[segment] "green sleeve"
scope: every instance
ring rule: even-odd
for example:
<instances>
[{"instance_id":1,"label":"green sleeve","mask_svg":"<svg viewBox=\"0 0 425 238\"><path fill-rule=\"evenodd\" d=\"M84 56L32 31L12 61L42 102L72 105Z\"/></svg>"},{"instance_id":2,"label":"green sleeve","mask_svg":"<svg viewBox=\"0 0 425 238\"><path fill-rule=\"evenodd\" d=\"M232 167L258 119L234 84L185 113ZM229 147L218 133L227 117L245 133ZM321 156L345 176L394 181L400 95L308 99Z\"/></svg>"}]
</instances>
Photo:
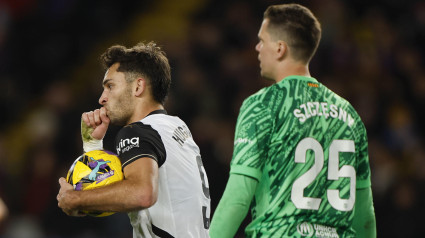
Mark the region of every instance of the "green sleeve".
<instances>
[{"instance_id":1,"label":"green sleeve","mask_svg":"<svg viewBox=\"0 0 425 238\"><path fill-rule=\"evenodd\" d=\"M255 179L244 175L232 174L230 176L225 190L217 208L214 213L209 232L211 238L221 238L234 237L240 225L247 214L258 183Z\"/></svg>"},{"instance_id":2,"label":"green sleeve","mask_svg":"<svg viewBox=\"0 0 425 238\"><path fill-rule=\"evenodd\" d=\"M231 173L242 174L260 180L261 178L263 169L268 157L269 147L273 126L273 120L271 116L270 108L265 106L261 100L254 96L252 96L245 100L240 110L236 125L234 141L234 146L232 160L230 165L231 169Z\"/></svg>"},{"instance_id":3,"label":"green sleeve","mask_svg":"<svg viewBox=\"0 0 425 238\"><path fill-rule=\"evenodd\" d=\"M368 141L366 129L363 123L360 121L354 130L356 135L359 137L356 140L356 156L358 159L356 171L356 188L358 189L369 188L371 185L371 178L370 180L371 175L369 159L368 145Z\"/></svg>"},{"instance_id":4,"label":"green sleeve","mask_svg":"<svg viewBox=\"0 0 425 238\"><path fill-rule=\"evenodd\" d=\"M377 236L376 229L376 223L374 209L373 205L372 192L370 187L362 189L356 189L356 202L354 218L353 223L353 228L355 229L357 237L373 238Z\"/></svg>"}]
</instances>

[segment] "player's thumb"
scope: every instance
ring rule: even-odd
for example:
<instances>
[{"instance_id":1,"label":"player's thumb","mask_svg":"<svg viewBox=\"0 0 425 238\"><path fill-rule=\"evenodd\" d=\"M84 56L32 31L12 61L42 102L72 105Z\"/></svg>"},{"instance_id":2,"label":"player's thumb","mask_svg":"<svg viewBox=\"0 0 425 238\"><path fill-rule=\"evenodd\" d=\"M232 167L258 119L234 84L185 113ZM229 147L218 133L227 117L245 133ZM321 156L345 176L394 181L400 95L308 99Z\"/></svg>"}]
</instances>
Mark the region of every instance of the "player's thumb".
<instances>
[{"instance_id":1,"label":"player's thumb","mask_svg":"<svg viewBox=\"0 0 425 238\"><path fill-rule=\"evenodd\" d=\"M59 179L59 183L62 187L63 185L68 183L64 177L62 177Z\"/></svg>"}]
</instances>

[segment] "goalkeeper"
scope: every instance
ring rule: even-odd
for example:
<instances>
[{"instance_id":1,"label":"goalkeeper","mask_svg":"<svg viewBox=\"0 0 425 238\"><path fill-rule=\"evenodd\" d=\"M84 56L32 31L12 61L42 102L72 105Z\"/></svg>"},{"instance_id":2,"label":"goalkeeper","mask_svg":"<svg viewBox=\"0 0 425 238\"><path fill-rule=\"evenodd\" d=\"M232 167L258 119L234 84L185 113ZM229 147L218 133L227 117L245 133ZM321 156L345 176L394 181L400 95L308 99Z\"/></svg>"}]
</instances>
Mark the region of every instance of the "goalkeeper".
<instances>
[{"instance_id":1,"label":"goalkeeper","mask_svg":"<svg viewBox=\"0 0 425 238\"><path fill-rule=\"evenodd\" d=\"M226 188L213 217L210 229L210 237L215 238L234 237L241 223L251 206L252 221L245 229L246 237L376 237L376 227L371 188L367 137L365 127L355 109L344 99L334 93L310 75L308 65L318 46L321 35L320 23L308 9L297 4L272 5L265 11L263 22L258 34L259 41L256 47L261 70L262 77L276 82L271 86L263 89L246 99L241 107L236 127L233 157L231 163L230 176Z\"/></svg>"}]
</instances>

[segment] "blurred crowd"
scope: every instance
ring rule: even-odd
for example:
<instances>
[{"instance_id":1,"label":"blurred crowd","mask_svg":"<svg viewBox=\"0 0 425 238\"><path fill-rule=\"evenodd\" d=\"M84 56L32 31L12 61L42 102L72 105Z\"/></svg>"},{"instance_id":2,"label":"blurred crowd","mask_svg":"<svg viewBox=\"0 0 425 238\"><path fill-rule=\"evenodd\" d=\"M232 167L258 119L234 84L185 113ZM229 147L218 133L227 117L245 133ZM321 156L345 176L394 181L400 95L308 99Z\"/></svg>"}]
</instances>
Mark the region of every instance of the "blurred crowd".
<instances>
[{"instance_id":1,"label":"blurred crowd","mask_svg":"<svg viewBox=\"0 0 425 238\"><path fill-rule=\"evenodd\" d=\"M166 107L169 114L178 115L187 123L200 148L209 180L213 213L224 190L228 175L233 146L233 135L239 108L244 98L270 83L260 78L257 55L254 49L263 12L268 5L290 1L197 0L179 1L165 0L129 1L95 0L91 1L73 0L0 0L0 149L0 196L8 207L9 215L0 225L0 237L13 238L131 237L131 228L126 214L116 214L106 218L75 218L66 216L57 206L58 178L66 175L69 166L83 152L80 137L80 117L82 112L98 108L103 72L97 57L112 44L131 46L140 41L155 40L167 53L172 67L173 83ZM421 202L425 200L425 67L425 2L418 0L392 1L369 1L312 0L308 1L293 1L307 6L315 13L322 25L323 36L317 53L311 63L311 74L334 91L350 101L362 117L368 131L373 194L379 237L424 237L425 232L420 223L425 210ZM119 128L111 127L105 139L105 147L113 150L113 138Z\"/></svg>"}]
</instances>

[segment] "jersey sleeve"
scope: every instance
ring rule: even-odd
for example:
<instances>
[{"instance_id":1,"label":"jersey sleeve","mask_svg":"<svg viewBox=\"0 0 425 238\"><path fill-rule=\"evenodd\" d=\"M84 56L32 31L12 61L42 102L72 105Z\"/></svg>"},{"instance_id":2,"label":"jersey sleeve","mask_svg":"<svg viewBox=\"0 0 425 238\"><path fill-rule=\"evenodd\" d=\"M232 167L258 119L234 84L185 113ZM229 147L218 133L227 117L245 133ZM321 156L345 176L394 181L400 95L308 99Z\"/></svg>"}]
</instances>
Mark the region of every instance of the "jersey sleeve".
<instances>
[{"instance_id":1,"label":"jersey sleeve","mask_svg":"<svg viewBox=\"0 0 425 238\"><path fill-rule=\"evenodd\" d=\"M254 98L248 98L242 105L237 121L234 142L234 149L231 164L231 169L230 173L236 174L240 174L252 177L258 180L261 178L263 168L267 158L268 146L273 125L270 114L270 110L259 101Z\"/></svg>"},{"instance_id":2,"label":"jersey sleeve","mask_svg":"<svg viewBox=\"0 0 425 238\"><path fill-rule=\"evenodd\" d=\"M359 136L356 143L357 143L356 148L358 148L357 153L358 162L357 163L357 178L356 185L357 189L359 189L366 188L371 186L371 177L370 179L371 173L369 163L368 143L367 134L365 127L363 123L359 123L361 124L356 128L357 130L356 134L360 135Z\"/></svg>"},{"instance_id":3,"label":"jersey sleeve","mask_svg":"<svg viewBox=\"0 0 425 238\"><path fill-rule=\"evenodd\" d=\"M211 224L209 233L211 238L234 237L239 227L246 216L248 211L256 189L258 181L250 177L236 174L231 174L222 197L216 210L215 211Z\"/></svg>"},{"instance_id":4,"label":"jersey sleeve","mask_svg":"<svg viewBox=\"0 0 425 238\"><path fill-rule=\"evenodd\" d=\"M370 187L368 188L358 189L356 193L356 202L354 216L352 225L356 233L356 237L376 237L376 221L373 203L372 191Z\"/></svg>"},{"instance_id":5,"label":"jersey sleeve","mask_svg":"<svg viewBox=\"0 0 425 238\"><path fill-rule=\"evenodd\" d=\"M136 122L122 128L117 135L116 142L116 148L118 156L122 163L123 168L136 160L144 157L148 157L153 159L157 161L159 168L165 162L166 156L166 151L164 145L160 136L157 131L153 129L150 125L146 125L140 122Z\"/></svg>"}]
</instances>

